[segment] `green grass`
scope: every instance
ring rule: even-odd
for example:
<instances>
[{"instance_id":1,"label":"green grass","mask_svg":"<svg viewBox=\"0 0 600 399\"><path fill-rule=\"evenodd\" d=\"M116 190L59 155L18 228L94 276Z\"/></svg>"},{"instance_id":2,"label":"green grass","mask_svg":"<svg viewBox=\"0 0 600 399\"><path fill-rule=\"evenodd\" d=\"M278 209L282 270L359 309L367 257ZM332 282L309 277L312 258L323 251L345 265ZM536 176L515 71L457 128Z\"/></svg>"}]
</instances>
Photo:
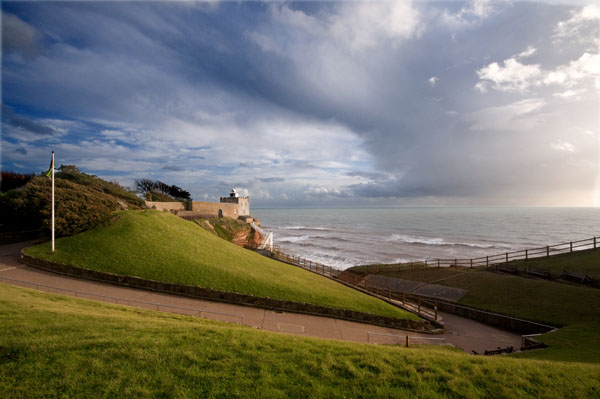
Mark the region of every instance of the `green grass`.
<instances>
[{"instance_id":1,"label":"green grass","mask_svg":"<svg viewBox=\"0 0 600 399\"><path fill-rule=\"evenodd\" d=\"M43 293L0 284L0 397L5 398L122 398L126 397L143 398L306 398L311 397L352 398L591 398L600 396L600 366L596 365L494 357L477 357L454 350L434 347L410 348L379 346L301 337L257 331L250 328Z\"/></svg>"},{"instance_id":2,"label":"green grass","mask_svg":"<svg viewBox=\"0 0 600 399\"><path fill-rule=\"evenodd\" d=\"M364 312L399 318L418 319L415 315L325 278L293 266L272 260L223 240L204 230L196 224L182 219L167 212L148 211L124 211L117 213L110 221L87 232L57 240L55 254L51 254L49 243L27 248L24 252L32 256L91 269L167 282L188 284L220 290L315 304Z\"/></svg>"},{"instance_id":3,"label":"green grass","mask_svg":"<svg viewBox=\"0 0 600 399\"><path fill-rule=\"evenodd\" d=\"M512 261L508 263L508 267L514 267L524 271L529 267L548 271L554 274L560 275L564 270L571 272L575 272L588 275L594 278L600 278L600 248L592 249L544 257L525 260Z\"/></svg>"},{"instance_id":4,"label":"green grass","mask_svg":"<svg viewBox=\"0 0 600 399\"><path fill-rule=\"evenodd\" d=\"M443 285L468 290L467 294L457 302L459 303L520 318L541 322L567 326L555 332L543 336L541 340L552 347L518 356L570 361L600 362L600 300L600 289L591 288L537 279L533 279L485 271L467 271L431 268L411 271L385 273L386 276Z\"/></svg>"}]
</instances>

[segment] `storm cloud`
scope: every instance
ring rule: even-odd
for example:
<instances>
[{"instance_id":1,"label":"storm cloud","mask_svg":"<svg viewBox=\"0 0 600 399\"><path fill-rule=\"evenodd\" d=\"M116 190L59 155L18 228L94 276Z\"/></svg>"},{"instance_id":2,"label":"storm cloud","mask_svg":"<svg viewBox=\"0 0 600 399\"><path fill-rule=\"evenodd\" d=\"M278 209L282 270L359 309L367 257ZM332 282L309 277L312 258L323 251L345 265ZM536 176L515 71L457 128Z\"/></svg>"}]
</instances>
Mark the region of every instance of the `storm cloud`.
<instances>
[{"instance_id":1,"label":"storm cloud","mask_svg":"<svg viewBox=\"0 0 600 399\"><path fill-rule=\"evenodd\" d=\"M3 60L3 102L20 113L3 110L2 168L44 168L50 148L67 163L79 164L92 173L130 183L137 177L158 178L188 189L196 198L215 198L235 187L246 189L259 205L312 204L338 200L348 204L384 204L600 205L598 153L600 134L598 117L600 81L599 8L592 5L475 1L459 3L385 2L216 3L211 5L191 3L2 3L3 31L11 32L2 47L10 52ZM53 136L54 140L21 140L10 127ZM16 150L27 147L27 155Z\"/></svg>"}]
</instances>

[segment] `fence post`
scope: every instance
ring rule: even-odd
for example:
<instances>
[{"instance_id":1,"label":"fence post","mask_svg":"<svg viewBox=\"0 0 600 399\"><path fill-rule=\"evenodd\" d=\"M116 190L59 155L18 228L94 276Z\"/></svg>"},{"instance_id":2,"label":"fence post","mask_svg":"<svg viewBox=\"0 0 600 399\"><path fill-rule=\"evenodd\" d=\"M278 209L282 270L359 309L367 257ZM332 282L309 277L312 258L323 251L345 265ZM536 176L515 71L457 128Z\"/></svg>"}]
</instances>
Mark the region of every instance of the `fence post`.
<instances>
[{"instance_id":1,"label":"fence post","mask_svg":"<svg viewBox=\"0 0 600 399\"><path fill-rule=\"evenodd\" d=\"M402 295L402 302L404 306L405 304L405 292L403 292Z\"/></svg>"},{"instance_id":2,"label":"fence post","mask_svg":"<svg viewBox=\"0 0 600 399\"><path fill-rule=\"evenodd\" d=\"M458 267L458 262L456 258L455 259L455 263L454 261L455 269L459 268Z\"/></svg>"},{"instance_id":3,"label":"fence post","mask_svg":"<svg viewBox=\"0 0 600 399\"><path fill-rule=\"evenodd\" d=\"M596 247L596 237L594 237L593 240L594 250Z\"/></svg>"},{"instance_id":4,"label":"fence post","mask_svg":"<svg viewBox=\"0 0 600 399\"><path fill-rule=\"evenodd\" d=\"M435 311L434 315L436 322L438 318L437 313L437 305L438 304L434 305L434 313Z\"/></svg>"},{"instance_id":5,"label":"fence post","mask_svg":"<svg viewBox=\"0 0 600 399\"><path fill-rule=\"evenodd\" d=\"M422 313L421 312L421 298L422 297L418 296L418 314Z\"/></svg>"},{"instance_id":6,"label":"fence post","mask_svg":"<svg viewBox=\"0 0 600 399\"><path fill-rule=\"evenodd\" d=\"M573 252L573 242L570 242L570 252Z\"/></svg>"},{"instance_id":7,"label":"fence post","mask_svg":"<svg viewBox=\"0 0 600 399\"><path fill-rule=\"evenodd\" d=\"M525 249L525 258L527 261L528 257L528 249Z\"/></svg>"},{"instance_id":8,"label":"fence post","mask_svg":"<svg viewBox=\"0 0 600 399\"><path fill-rule=\"evenodd\" d=\"M547 254L547 257L549 257L549 254L550 250L548 245L546 249L547 251L546 250Z\"/></svg>"},{"instance_id":9,"label":"fence post","mask_svg":"<svg viewBox=\"0 0 600 399\"><path fill-rule=\"evenodd\" d=\"M473 268L473 260L471 257L470 262L470 267Z\"/></svg>"},{"instance_id":10,"label":"fence post","mask_svg":"<svg viewBox=\"0 0 600 399\"><path fill-rule=\"evenodd\" d=\"M408 349L410 343L410 339L408 335L407 334L405 344Z\"/></svg>"},{"instance_id":11,"label":"fence post","mask_svg":"<svg viewBox=\"0 0 600 399\"><path fill-rule=\"evenodd\" d=\"M508 251L506 254L506 263L508 263Z\"/></svg>"},{"instance_id":12,"label":"fence post","mask_svg":"<svg viewBox=\"0 0 600 399\"><path fill-rule=\"evenodd\" d=\"M440 268L440 260L438 257L437 262L437 267Z\"/></svg>"},{"instance_id":13,"label":"fence post","mask_svg":"<svg viewBox=\"0 0 600 399\"><path fill-rule=\"evenodd\" d=\"M489 256L486 256L486 267L489 268Z\"/></svg>"}]
</instances>

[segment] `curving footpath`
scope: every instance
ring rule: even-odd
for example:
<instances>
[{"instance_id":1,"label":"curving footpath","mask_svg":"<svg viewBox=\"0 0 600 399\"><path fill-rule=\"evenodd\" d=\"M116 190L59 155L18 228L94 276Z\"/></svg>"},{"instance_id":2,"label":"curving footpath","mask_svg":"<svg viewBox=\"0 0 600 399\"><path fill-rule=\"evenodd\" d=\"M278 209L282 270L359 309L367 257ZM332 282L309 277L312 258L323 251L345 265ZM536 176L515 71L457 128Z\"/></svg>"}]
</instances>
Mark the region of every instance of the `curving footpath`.
<instances>
[{"instance_id":1,"label":"curving footpath","mask_svg":"<svg viewBox=\"0 0 600 399\"><path fill-rule=\"evenodd\" d=\"M3 283L41 290L47 292L69 295L92 300L103 301L173 313L186 314L217 320L241 324L259 329L276 332L365 343L386 344L403 344L408 334L412 343L423 344L448 343L460 348L467 352L489 350L510 346L519 348L521 343L520 335L446 313L441 313L446 329L445 333L436 335L424 334L325 317L267 310L260 308L216 302L137 289L70 277L41 270L19 263L20 250L34 242L0 245L0 278Z\"/></svg>"}]
</instances>

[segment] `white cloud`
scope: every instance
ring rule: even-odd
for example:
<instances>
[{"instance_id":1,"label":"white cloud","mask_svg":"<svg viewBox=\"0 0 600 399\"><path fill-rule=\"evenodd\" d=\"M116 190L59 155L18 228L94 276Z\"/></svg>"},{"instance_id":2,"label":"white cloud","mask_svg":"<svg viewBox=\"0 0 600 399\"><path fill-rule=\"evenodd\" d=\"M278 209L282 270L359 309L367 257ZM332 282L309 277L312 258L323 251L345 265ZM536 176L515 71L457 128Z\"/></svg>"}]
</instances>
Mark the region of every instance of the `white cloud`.
<instances>
[{"instance_id":1,"label":"white cloud","mask_svg":"<svg viewBox=\"0 0 600 399\"><path fill-rule=\"evenodd\" d=\"M502 91L526 91L530 86L538 84L542 75L542 71L539 64L529 65L525 65L521 63L515 58L510 58L503 61L502 65L494 62L484 67L477 71L477 75L482 82L476 83L476 88L485 93L489 87Z\"/></svg>"},{"instance_id":2,"label":"white cloud","mask_svg":"<svg viewBox=\"0 0 600 399\"><path fill-rule=\"evenodd\" d=\"M572 153L575 152L575 147L573 144L563 140L559 139L550 143L550 146L553 150L561 152L568 152Z\"/></svg>"},{"instance_id":3,"label":"white cloud","mask_svg":"<svg viewBox=\"0 0 600 399\"><path fill-rule=\"evenodd\" d=\"M576 11L573 11L570 19L558 23L554 31L554 37L555 41L571 39L581 43L591 43L597 46L600 45L600 6L594 4L590 4Z\"/></svg>"},{"instance_id":4,"label":"white cloud","mask_svg":"<svg viewBox=\"0 0 600 399\"><path fill-rule=\"evenodd\" d=\"M451 13L446 10L441 14L441 19L443 23L453 29L463 28L478 25L483 20L489 17L495 10L491 0L471 0L459 11L455 13Z\"/></svg>"},{"instance_id":5,"label":"white cloud","mask_svg":"<svg viewBox=\"0 0 600 399\"><path fill-rule=\"evenodd\" d=\"M525 92L534 87L557 85L567 88L572 88L579 85L586 85L593 81L600 79L600 54L591 54L586 52L581 57L553 70L543 70L539 64L526 65L519 62L515 56L503 61L502 65L494 62L478 70L477 74L480 80L474 87L485 94L490 87L499 91L514 92Z\"/></svg>"},{"instance_id":6,"label":"white cloud","mask_svg":"<svg viewBox=\"0 0 600 399\"><path fill-rule=\"evenodd\" d=\"M518 55L515 57L519 59L526 58L532 55L537 51L535 47L529 46L526 50L518 54Z\"/></svg>"},{"instance_id":7,"label":"white cloud","mask_svg":"<svg viewBox=\"0 0 600 399\"><path fill-rule=\"evenodd\" d=\"M412 5L410 1L383 1L379 2L349 2L340 7L339 14L334 16L331 20L330 33L340 41L346 43L352 51L361 51L378 45L387 40L394 42L408 38L418 33L419 23L419 13Z\"/></svg>"},{"instance_id":8,"label":"white cloud","mask_svg":"<svg viewBox=\"0 0 600 399\"><path fill-rule=\"evenodd\" d=\"M286 38L277 38L258 32L248 32L248 37L259 45L263 50L282 54L290 50L290 46L295 47L311 46L311 40L318 44L330 43L354 53L380 46L386 42L397 43L420 33L420 14L412 5L412 1L380 1L376 2L355 2L339 3L333 9L333 14L328 15L324 14L310 15L300 10L294 10L286 4L275 4L270 7L271 15L274 21L286 26Z\"/></svg>"},{"instance_id":9,"label":"white cloud","mask_svg":"<svg viewBox=\"0 0 600 399\"><path fill-rule=\"evenodd\" d=\"M434 87L436 85L439 80L439 78L434 76L428 79L428 81L431 87Z\"/></svg>"}]
</instances>

